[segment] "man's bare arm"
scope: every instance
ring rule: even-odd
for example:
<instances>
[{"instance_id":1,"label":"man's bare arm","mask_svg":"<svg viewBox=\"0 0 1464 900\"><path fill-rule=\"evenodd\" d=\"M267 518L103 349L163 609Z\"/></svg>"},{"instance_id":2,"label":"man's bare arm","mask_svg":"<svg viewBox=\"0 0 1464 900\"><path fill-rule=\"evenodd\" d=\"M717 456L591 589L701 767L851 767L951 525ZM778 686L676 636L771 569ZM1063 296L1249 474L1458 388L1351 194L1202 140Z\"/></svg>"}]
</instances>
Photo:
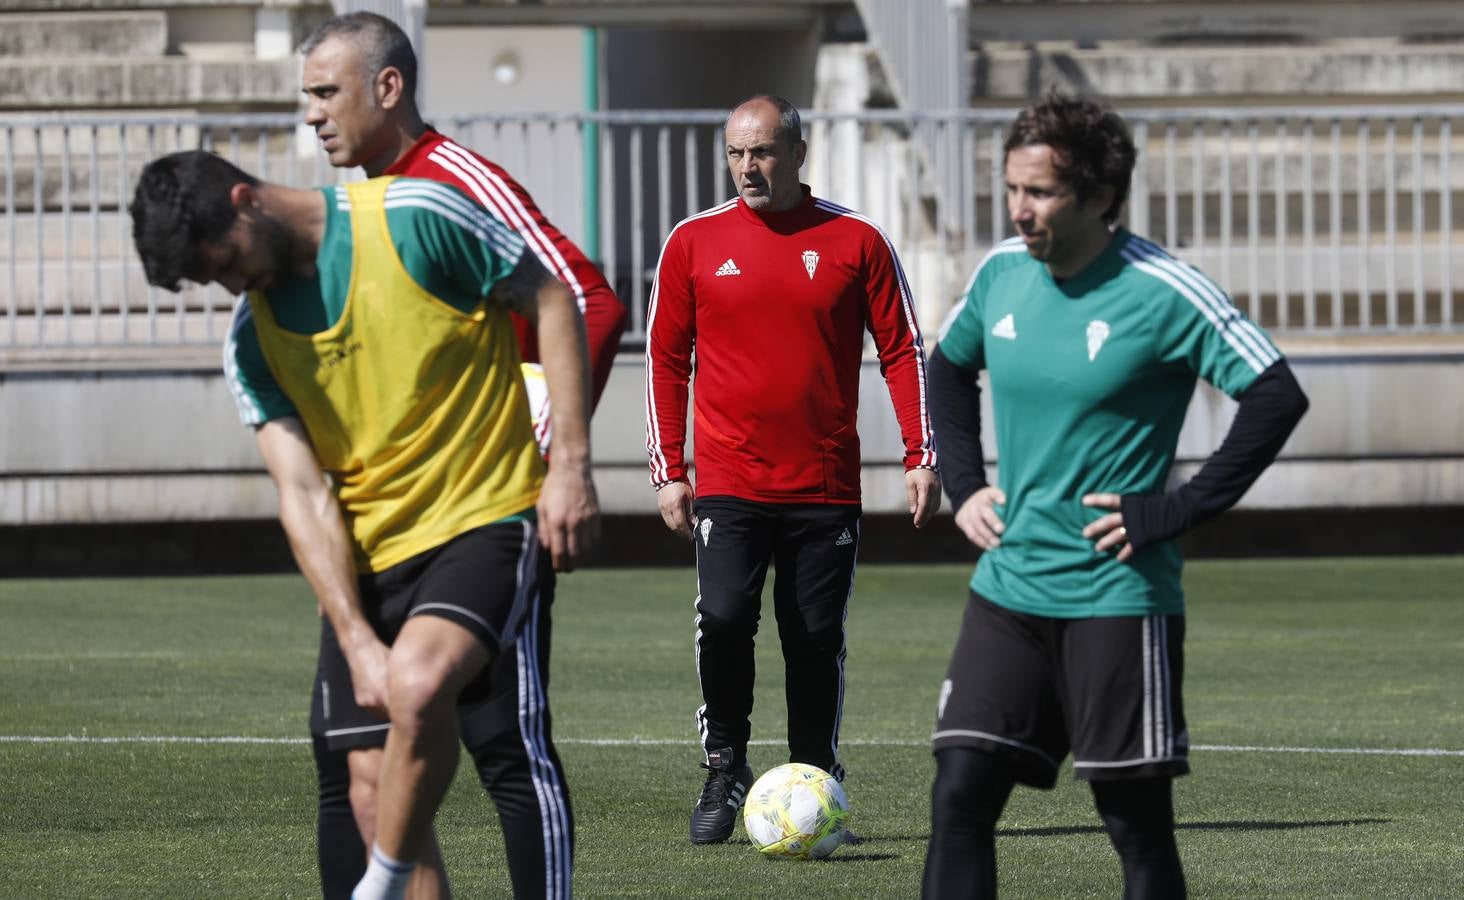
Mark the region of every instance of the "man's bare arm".
<instances>
[{"instance_id":1,"label":"man's bare arm","mask_svg":"<svg viewBox=\"0 0 1464 900\"><path fill-rule=\"evenodd\" d=\"M583 319L572 293L533 259L525 257L513 274L495 288L493 298L537 324L539 354L549 395L553 439L550 445L549 469L538 505L541 540L551 553L557 570L570 571L598 537L599 509L592 478L589 427L591 386L587 344Z\"/></svg>"},{"instance_id":2,"label":"man's bare arm","mask_svg":"<svg viewBox=\"0 0 1464 900\"><path fill-rule=\"evenodd\" d=\"M387 650L362 613L350 539L334 493L330 490L301 420L292 416L269 421L256 430L256 441L266 466L278 489L281 520L297 563L334 628L350 667L357 703L380 714L385 714Z\"/></svg>"}]
</instances>

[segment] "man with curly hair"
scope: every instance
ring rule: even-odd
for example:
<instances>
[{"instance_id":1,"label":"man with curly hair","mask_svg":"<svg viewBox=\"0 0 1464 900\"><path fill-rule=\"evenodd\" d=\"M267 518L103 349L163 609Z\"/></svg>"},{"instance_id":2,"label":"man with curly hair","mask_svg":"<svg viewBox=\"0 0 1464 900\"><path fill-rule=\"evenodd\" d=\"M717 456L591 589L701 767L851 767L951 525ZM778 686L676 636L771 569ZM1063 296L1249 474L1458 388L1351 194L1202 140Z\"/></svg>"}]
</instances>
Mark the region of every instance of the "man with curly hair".
<instances>
[{"instance_id":1,"label":"man with curly hair","mask_svg":"<svg viewBox=\"0 0 1464 900\"><path fill-rule=\"evenodd\" d=\"M971 582L963 623L941 691L933 746L938 768L932 792L933 827L923 882L925 898L996 896L995 825L1015 784L1051 789L1069 752L1077 777L1090 783L1098 813L1121 859L1128 898L1182 898L1186 887L1174 834L1172 778L1188 773L1186 730L1181 695L1184 610L1176 536L1232 506L1276 456L1306 408L1307 400L1275 345L1205 275L1115 223L1127 197L1137 151L1120 117L1091 100L1053 95L1019 114L1005 143L1006 200L1018 236L997 245L980 263L930 359L930 403L943 454L942 478L961 530L983 552ZM1166 490L1179 433L1198 377L1240 401L1226 440L1191 480ZM1000 458L998 484L987 482L980 438L978 371L988 371Z\"/></svg>"}]
</instances>

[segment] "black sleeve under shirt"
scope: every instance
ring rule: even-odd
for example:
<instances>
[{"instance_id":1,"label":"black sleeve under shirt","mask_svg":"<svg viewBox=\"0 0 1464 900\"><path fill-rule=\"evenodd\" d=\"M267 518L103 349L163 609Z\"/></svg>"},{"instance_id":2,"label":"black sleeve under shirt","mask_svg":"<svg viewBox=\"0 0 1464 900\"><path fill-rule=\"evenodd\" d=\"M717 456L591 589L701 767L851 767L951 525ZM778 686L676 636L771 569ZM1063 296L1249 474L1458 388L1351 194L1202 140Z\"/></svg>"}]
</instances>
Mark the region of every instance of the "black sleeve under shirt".
<instances>
[{"instance_id":1,"label":"black sleeve under shirt","mask_svg":"<svg viewBox=\"0 0 1464 900\"><path fill-rule=\"evenodd\" d=\"M952 508L958 511L967 499L987 484L981 439L980 394L977 373L962 368L947 358L937 345L926 366L929 385L928 400L933 428L937 437L941 463L939 471L943 486L952 503Z\"/></svg>"},{"instance_id":2,"label":"black sleeve under shirt","mask_svg":"<svg viewBox=\"0 0 1464 900\"><path fill-rule=\"evenodd\" d=\"M1200 470L1186 483L1167 493L1147 495L1123 495L1121 508L1124 527L1135 550L1172 538L1232 507L1276 457L1310 404L1283 358L1270 366L1239 396L1237 413L1221 446L1206 461Z\"/></svg>"}]
</instances>

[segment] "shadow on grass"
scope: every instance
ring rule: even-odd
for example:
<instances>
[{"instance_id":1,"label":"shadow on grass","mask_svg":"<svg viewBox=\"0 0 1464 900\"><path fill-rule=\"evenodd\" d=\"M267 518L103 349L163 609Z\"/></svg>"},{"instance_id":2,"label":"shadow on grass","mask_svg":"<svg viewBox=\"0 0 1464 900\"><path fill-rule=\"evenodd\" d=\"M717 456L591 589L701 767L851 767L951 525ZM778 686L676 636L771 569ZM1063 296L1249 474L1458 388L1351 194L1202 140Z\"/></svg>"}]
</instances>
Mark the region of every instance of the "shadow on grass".
<instances>
[{"instance_id":1,"label":"shadow on grass","mask_svg":"<svg viewBox=\"0 0 1464 900\"><path fill-rule=\"evenodd\" d=\"M883 861L900 858L900 854L891 852L855 852L849 849L853 846L862 846L886 840L928 840L928 835L915 838L873 838L862 836L857 844L847 845L830 856L816 861L822 863ZM751 846L751 841L746 838L734 838L724 842L729 845Z\"/></svg>"},{"instance_id":2,"label":"shadow on grass","mask_svg":"<svg viewBox=\"0 0 1464 900\"><path fill-rule=\"evenodd\" d=\"M1355 826L1391 823L1392 819L1372 818L1357 819L1284 821L1234 821L1177 823L1176 830L1215 831L1271 831ZM1015 828L997 829L997 835L1004 837L1035 837L1084 834L1101 834L1105 831L1100 825L1078 826Z\"/></svg>"}]
</instances>

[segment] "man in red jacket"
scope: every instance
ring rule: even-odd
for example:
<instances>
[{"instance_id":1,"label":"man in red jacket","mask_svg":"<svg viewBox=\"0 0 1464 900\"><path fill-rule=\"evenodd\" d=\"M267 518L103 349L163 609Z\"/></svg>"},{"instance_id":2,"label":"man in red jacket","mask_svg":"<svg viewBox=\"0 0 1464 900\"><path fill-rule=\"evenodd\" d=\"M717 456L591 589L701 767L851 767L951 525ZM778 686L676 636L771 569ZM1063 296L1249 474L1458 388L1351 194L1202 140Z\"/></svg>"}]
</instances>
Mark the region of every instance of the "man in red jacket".
<instances>
[{"instance_id":1,"label":"man in red jacket","mask_svg":"<svg viewBox=\"0 0 1464 900\"><path fill-rule=\"evenodd\" d=\"M519 233L543 265L573 292L586 323L595 403L605 389L627 312L595 265L541 213L526 190L494 163L443 136L424 123L415 102L417 61L406 35L390 20L370 13L350 13L324 22L301 43L303 92L307 95L305 122L315 130L333 167L362 167L368 176L399 175L426 178L454 185ZM460 711L461 736L500 815L515 898L570 896L573 821L563 769L552 740L547 694L553 573L544 566L540 605L531 611L513 653L504 653L493 663L491 695ZM318 678L312 709L312 730L320 782L318 834L322 884L326 898L347 897L363 872L374 821L375 777L387 726L341 697L323 697ZM548 453L548 401L533 374L539 351L531 324L515 316L538 439ZM430 896L447 888L432 847L418 866L413 896ZM322 666L337 649L327 634L322 639Z\"/></svg>"},{"instance_id":2,"label":"man in red jacket","mask_svg":"<svg viewBox=\"0 0 1464 900\"><path fill-rule=\"evenodd\" d=\"M891 243L876 225L853 211L813 196L797 175L806 154L797 109L781 98L761 94L735 108L725 124L725 153L740 197L679 222L663 248L648 312L647 442L660 511L667 527L696 544L698 575L696 657L704 704L695 714L709 771L689 827L693 844L726 841L752 776L747 760L754 677L753 646L767 566L775 565L774 602L786 669L790 759L824 768L842 781L838 744L844 692L844 620L852 590L860 524L860 452L856 421L864 332L871 332L902 433L908 508L918 529L939 508L935 445L926 408L924 350L907 283ZM695 436L697 483L693 491L684 454L686 406L695 350Z\"/></svg>"}]
</instances>

